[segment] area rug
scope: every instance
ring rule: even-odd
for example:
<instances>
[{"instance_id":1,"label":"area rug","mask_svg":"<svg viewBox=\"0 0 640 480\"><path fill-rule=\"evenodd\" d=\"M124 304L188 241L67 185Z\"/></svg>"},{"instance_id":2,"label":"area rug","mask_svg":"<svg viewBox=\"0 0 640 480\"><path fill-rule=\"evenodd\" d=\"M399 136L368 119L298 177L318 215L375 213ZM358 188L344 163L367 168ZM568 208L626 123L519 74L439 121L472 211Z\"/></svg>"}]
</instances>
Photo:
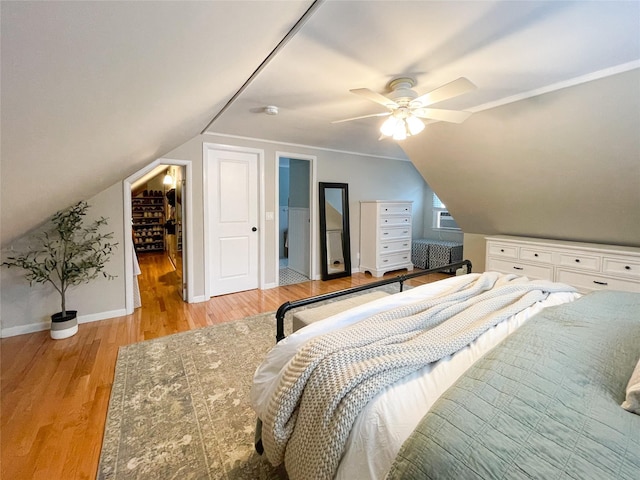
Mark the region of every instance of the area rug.
<instances>
[{"instance_id":1,"label":"area rug","mask_svg":"<svg viewBox=\"0 0 640 480\"><path fill-rule=\"evenodd\" d=\"M255 453L253 446L256 417L249 403L249 393L254 371L275 342L275 317L272 312L243 319L122 347L119 351L107 418L97 478L104 480L145 479L161 480L173 479L279 480L288 478L284 472L271 466L265 458ZM380 287L392 294L398 291L398 285ZM285 333L291 333L291 318L285 322Z\"/></svg>"}]
</instances>

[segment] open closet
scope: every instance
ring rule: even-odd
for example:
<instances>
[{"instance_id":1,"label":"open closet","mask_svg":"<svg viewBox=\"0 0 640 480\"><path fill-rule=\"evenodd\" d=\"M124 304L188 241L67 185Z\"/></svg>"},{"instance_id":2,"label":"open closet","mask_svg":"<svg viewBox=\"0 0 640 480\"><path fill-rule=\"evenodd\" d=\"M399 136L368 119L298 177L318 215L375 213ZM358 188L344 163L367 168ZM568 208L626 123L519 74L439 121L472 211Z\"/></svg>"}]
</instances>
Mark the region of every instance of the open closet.
<instances>
[{"instance_id":1,"label":"open closet","mask_svg":"<svg viewBox=\"0 0 640 480\"><path fill-rule=\"evenodd\" d=\"M181 297L184 298L183 271L183 229L184 207L182 199L184 184L184 167L173 165L161 165L131 185L131 203L132 237L137 262L141 264L152 261L152 255L155 261L162 261L165 256L171 264L173 271L170 275L165 275L161 278L152 278L153 281L169 282L176 287Z\"/></svg>"}]
</instances>

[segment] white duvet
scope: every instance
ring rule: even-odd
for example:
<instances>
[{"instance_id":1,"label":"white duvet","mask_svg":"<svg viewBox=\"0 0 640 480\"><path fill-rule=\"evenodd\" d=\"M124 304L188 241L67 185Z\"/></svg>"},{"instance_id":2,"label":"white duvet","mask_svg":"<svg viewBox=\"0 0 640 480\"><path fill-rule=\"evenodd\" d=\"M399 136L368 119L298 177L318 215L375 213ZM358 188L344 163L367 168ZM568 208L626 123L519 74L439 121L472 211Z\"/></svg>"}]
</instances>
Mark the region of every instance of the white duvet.
<instances>
[{"instance_id":1,"label":"white duvet","mask_svg":"<svg viewBox=\"0 0 640 480\"><path fill-rule=\"evenodd\" d=\"M336 478L344 480L363 479L383 479L402 445L437 398L447 389L477 360L536 313L545 307L573 301L581 295L575 293L551 293L547 299L513 316L488 331L468 346L452 355L430 365L386 388L370 401L357 418L350 435ZM287 363L303 343L313 337L351 324L381 311L443 294L463 280L459 276L425 285L350 309L308 326L284 339L271 350L262 364L256 371L251 392L251 404L259 416L263 416L269 400Z\"/></svg>"}]
</instances>

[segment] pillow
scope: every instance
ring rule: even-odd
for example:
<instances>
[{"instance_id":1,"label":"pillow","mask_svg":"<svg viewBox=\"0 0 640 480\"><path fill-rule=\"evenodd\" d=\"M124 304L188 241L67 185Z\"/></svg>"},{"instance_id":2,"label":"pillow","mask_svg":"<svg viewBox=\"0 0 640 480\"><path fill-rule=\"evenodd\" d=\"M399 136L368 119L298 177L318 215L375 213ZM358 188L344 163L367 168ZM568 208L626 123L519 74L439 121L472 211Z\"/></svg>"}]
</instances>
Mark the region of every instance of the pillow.
<instances>
[{"instance_id":1,"label":"pillow","mask_svg":"<svg viewBox=\"0 0 640 480\"><path fill-rule=\"evenodd\" d=\"M640 415L640 359L631 376L626 389L626 400L622 404L623 408L633 413Z\"/></svg>"}]
</instances>

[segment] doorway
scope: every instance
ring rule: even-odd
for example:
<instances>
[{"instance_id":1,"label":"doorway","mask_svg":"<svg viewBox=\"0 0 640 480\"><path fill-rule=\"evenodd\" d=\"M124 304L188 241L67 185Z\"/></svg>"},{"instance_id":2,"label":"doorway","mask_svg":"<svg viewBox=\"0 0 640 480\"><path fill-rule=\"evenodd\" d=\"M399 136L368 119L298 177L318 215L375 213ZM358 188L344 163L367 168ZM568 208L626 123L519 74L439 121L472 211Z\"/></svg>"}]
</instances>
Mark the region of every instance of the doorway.
<instances>
[{"instance_id":1,"label":"doorway","mask_svg":"<svg viewBox=\"0 0 640 480\"><path fill-rule=\"evenodd\" d=\"M176 292L185 301L186 295L183 255L183 233L184 203L182 198L185 181L185 166L171 165L160 165L131 185L131 195L132 237L134 245L134 273L140 273L135 264L149 260L149 256L166 256L173 267L171 271L155 279ZM141 300L136 287L137 279L134 277L134 307L141 306Z\"/></svg>"},{"instance_id":2,"label":"doorway","mask_svg":"<svg viewBox=\"0 0 640 480\"><path fill-rule=\"evenodd\" d=\"M190 286L192 284L191 227L190 197L191 162L179 160L159 159L123 181L123 192L125 239L130 240L124 242L125 260L125 303L127 314L132 313L135 307L139 306L137 292L138 259L140 255L159 255L168 257L173 268L171 274L157 280L166 284L170 282L171 286L182 299L190 303L195 302Z\"/></svg>"},{"instance_id":3,"label":"doorway","mask_svg":"<svg viewBox=\"0 0 640 480\"><path fill-rule=\"evenodd\" d=\"M312 229L313 205L312 186L313 158L300 158L296 155L279 153L277 157L278 167L278 285L282 286L309 281L312 277Z\"/></svg>"}]
</instances>

